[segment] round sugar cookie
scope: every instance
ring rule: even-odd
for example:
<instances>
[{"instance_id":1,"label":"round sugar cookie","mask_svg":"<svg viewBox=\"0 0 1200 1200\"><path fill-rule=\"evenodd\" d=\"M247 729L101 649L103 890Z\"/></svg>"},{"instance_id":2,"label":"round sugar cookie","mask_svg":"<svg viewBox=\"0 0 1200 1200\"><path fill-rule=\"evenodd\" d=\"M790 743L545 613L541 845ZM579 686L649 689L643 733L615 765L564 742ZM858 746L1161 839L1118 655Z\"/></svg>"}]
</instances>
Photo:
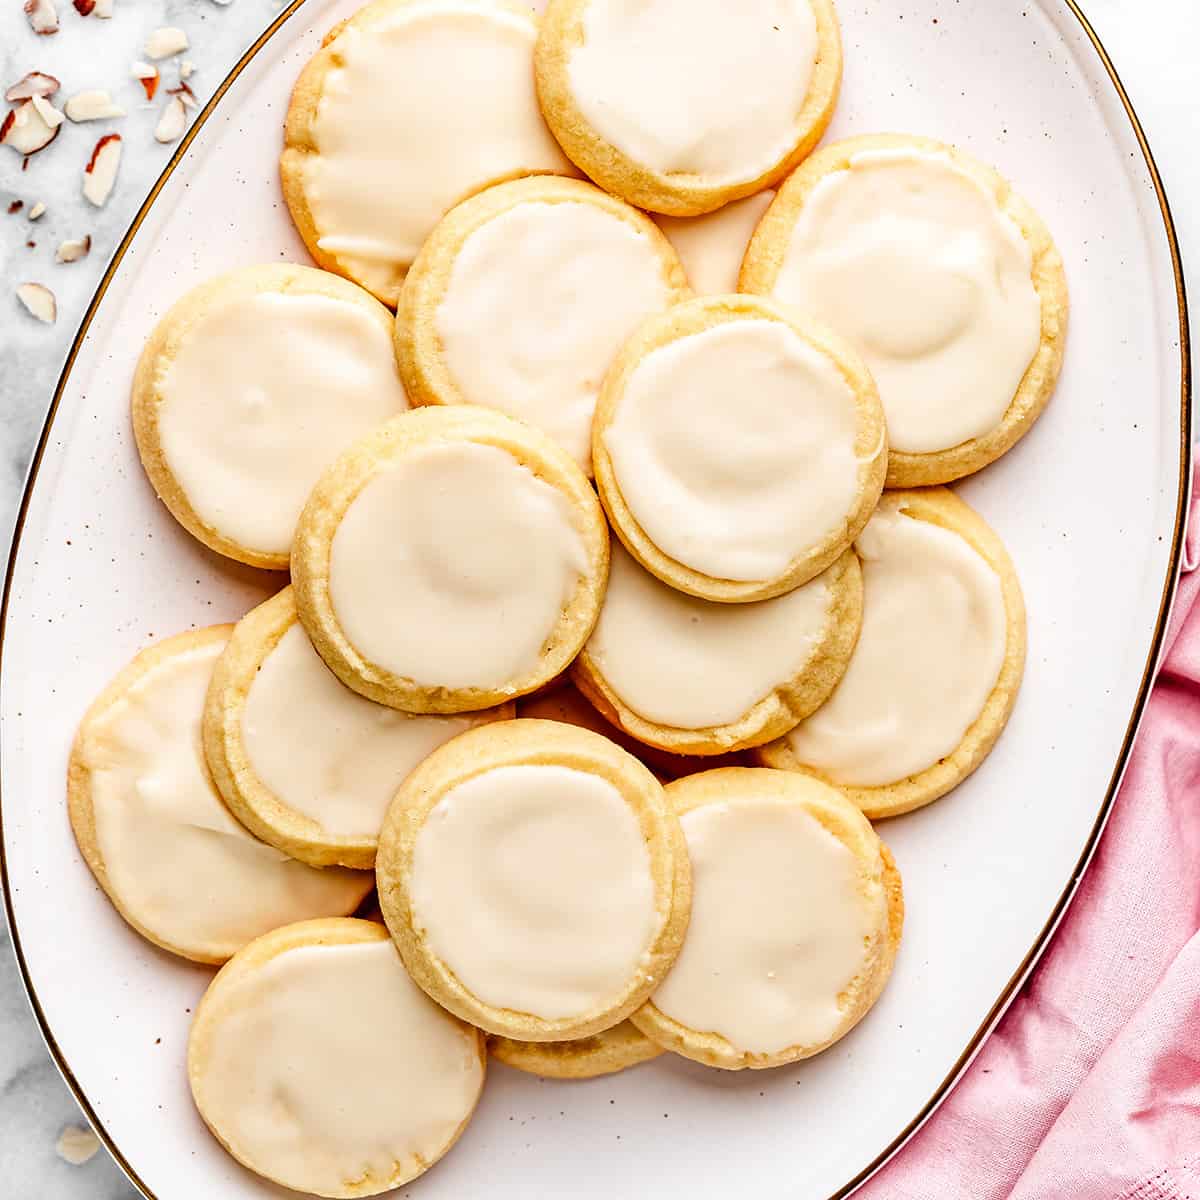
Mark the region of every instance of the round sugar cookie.
<instances>
[{"instance_id":1,"label":"round sugar cookie","mask_svg":"<svg viewBox=\"0 0 1200 1200\"><path fill-rule=\"evenodd\" d=\"M320 659L299 622L292 589L288 587L247 614L237 625L215 666L205 706L203 732L206 757L218 790L234 815L256 835L296 859L318 866L337 865L372 870L379 832L387 807L406 775L436 747L476 725L514 717L512 706L450 716L409 714L374 703L345 687Z\"/></svg>"},{"instance_id":2,"label":"round sugar cookie","mask_svg":"<svg viewBox=\"0 0 1200 1200\"><path fill-rule=\"evenodd\" d=\"M690 286L700 296L737 293L741 265L751 237L775 196L775 191L768 189L731 203L712 213L690 218L659 216L655 220L680 257Z\"/></svg>"},{"instance_id":3,"label":"round sugar cookie","mask_svg":"<svg viewBox=\"0 0 1200 1200\"><path fill-rule=\"evenodd\" d=\"M132 422L141 460L155 492L180 524L205 545L223 555L259 568L286 571L296 522L313 483L338 452L408 406L391 345L392 319L387 309L361 288L326 272L292 264L243 267L198 286L181 298L160 321L142 351L132 386Z\"/></svg>"},{"instance_id":4,"label":"round sugar cookie","mask_svg":"<svg viewBox=\"0 0 1200 1200\"><path fill-rule=\"evenodd\" d=\"M554 721L591 730L608 738L642 762L664 782L725 765L747 765L742 755L731 752L716 759L668 752L643 742L606 718L569 677L565 676L537 694L519 699L516 703L516 717Z\"/></svg>"},{"instance_id":5,"label":"round sugar cookie","mask_svg":"<svg viewBox=\"0 0 1200 1200\"><path fill-rule=\"evenodd\" d=\"M618 545L613 547L610 578L597 627L571 670L577 686L608 718L632 736L664 751L693 755L719 755L772 741L820 707L837 686L850 660L862 620L862 575L854 551L848 550L818 577L784 595L750 604L720 604L686 595L657 580Z\"/></svg>"},{"instance_id":6,"label":"round sugar cookie","mask_svg":"<svg viewBox=\"0 0 1200 1200\"><path fill-rule=\"evenodd\" d=\"M762 189L780 179L812 150L830 122L840 89L842 62L840 31L831 0L665 0L550 0L536 45L535 65L538 94L548 125L572 161L606 190L650 211L679 216L702 214Z\"/></svg>"},{"instance_id":7,"label":"round sugar cookie","mask_svg":"<svg viewBox=\"0 0 1200 1200\"><path fill-rule=\"evenodd\" d=\"M321 656L345 685L377 702L416 713L452 713L487 709L532 691L562 672L592 632L608 574L608 531L593 489L570 456L541 432L494 411L473 406L423 407L388 423L347 452L321 477L302 515L291 567L300 620Z\"/></svg>"},{"instance_id":8,"label":"round sugar cookie","mask_svg":"<svg viewBox=\"0 0 1200 1200\"><path fill-rule=\"evenodd\" d=\"M645 317L664 310L690 295L679 258L649 217L589 184L571 179L536 176L495 186L455 207L431 233L406 279L396 315L396 351L404 381L415 404L477 404L497 409L540 428L572 454L586 474L591 474L591 426L599 389L616 353Z\"/></svg>"},{"instance_id":9,"label":"round sugar cookie","mask_svg":"<svg viewBox=\"0 0 1200 1200\"><path fill-rule=\"evenodd\" d=\"M686 1058L724 1069L775 1067L811 1057L841 1039L874 1005L890 976L902 933L904 907L900 876L890 854L862 814L834 788L792 773L753 768L712 771L670 784L666 793L681 821L694 875L693 913L684 946L664 983L631 1020L651 1039Z\"/></svg>"},{"instance_id":10,"label":"round sugar cookie","mask_svg":"<svg viewBox=\"0 0 1200 1200\"><path fill-rule=\"evenodd\" d=\"M617 1073L661 1056L665 1050L644 1035L627 1019L615 1026L590 1037L571 1041L547 1043L523 1042L501 1037L488 1037L488 1048L491 1056L508 1066L539 1077L566 1080L589 1079Z\"/></svg>"},{"instance_id":11,"label":"round sugar cookie","mask_svg":"<svg viewBox=\"0 0 1200 1200\"><path fill-rule=\"evenodd\" d=\"M603 736L564 724L520 719L472 730L434 752L403 784L384 821L377 860L377 885L386 922L414 979L444 1007L488 1032L521 1041L554 1042L588 1037L618 1024L643 1003L665 975L682 942L690 905L690 872L677 821L665 802L661 784L645 766Z\"/></svg>"},{"instance_id":12,"label":"round sugar cookie","mask_svg":"<svg viewBox=\"0 0 1200 1200\"><path fill-rule=\"evenodd\" d=\"M411 981L383 926L363 920L329 919L287 925L245 946L216 976L197 1007L188 1044L188 1076L196 1107L216 1139L244 1167L287 1188L326 1197L366 1197L398 1187L421 1175L454 1145L474 1112L486 1074L486 1050L482 1034L439 1008Z\"/></svg>"},{"instance_id":13,"label":"round sugar cookie","mask_svg":"<svg viewBox=\"0 0 1200 1200\"><path fill-rule=\"evenodd\" d=\"M118 912L138 933L163 949L198 962L220 964L253 939L282 924L317 917L342 916L353 913L371 890L372 878L368 872L331 869L322 871L295 861L254 837L228 813L211 779L201 748L201 719L210 675L232 632L232 626L216 626L168 638L142 651L120 672L90 707L77 733L69 761L67 787L70 822L84 860Z\"/></svg>"},{"instance_id":14,"label":"round sugar cookie","mask_svg":"<svg viewBox=\"0 0 1200 1200\"><path fill-rule=\"evenodd\" d=\"M538 109L531 64L538 20L528 7L505 0L374 0L333 29L297 80L288 109L280 165L283 194L298 231L318 265L356 281L394 308L407 270L430 231L451 207L490 184L537 173L576 173L551 136Z\"/></svg>"},{"instance_id":15,"label":"round sugar cookie","mask_svg":"<svg viewBox=\"0 0 1200 1200\"><path fill-rule=\"evenodd\" d=\"M836 785L873 820L921 808L954 788L983 762L1012 714L1023 673L1026 647L1025 610L1016 571L999 538L965 502L944 488L886 493L879 509L855 544L863 566L864 614L862 632L845 675L827 704L782 738L754 752L765 765L803 772Z\"/></svg>"},{"instance_id":16,"label":"round sugar cookie","mask_svg":"<svg viewBox=\"0 0 1200 1200\"><path fill-rule=\"evenodd\" d=\"M730 295L695 299L645 323L624 347L606 378L592 431L596 487L620 540L646 569L678 591L719 603L758 601L783 594L813 579L845 553L878 502L886 470L888 435L872 376L852 349L833 334L760 297Z\"/></svg>"},{"instance_id":17,"label":"round sugar cookie","mask_svg":"<svg viewBox=\"0 0 1200 1200\"><path fill-rule=\"evenodd\" d=\"M1044 222L999 173L955 148L925 137L874 135L847 139L819 150L786 181L755 234L744 261L738 290L771 296L831 326L858 348L876 379L887 418L890 453L887 486L893 488L946 483L979 470L1005 453L1031 428L1054 392L1065 350L1069 303L1062 259Z\"/></svg>"}]
</instances>

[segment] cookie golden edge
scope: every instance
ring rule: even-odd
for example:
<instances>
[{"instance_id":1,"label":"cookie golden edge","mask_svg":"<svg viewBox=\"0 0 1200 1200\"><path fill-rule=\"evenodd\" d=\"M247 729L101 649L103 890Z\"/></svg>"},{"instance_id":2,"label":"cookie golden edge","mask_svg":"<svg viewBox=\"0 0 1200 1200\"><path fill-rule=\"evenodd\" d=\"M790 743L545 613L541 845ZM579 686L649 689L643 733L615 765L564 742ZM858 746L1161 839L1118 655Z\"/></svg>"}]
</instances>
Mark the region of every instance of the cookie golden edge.
<instances>
[{"instance_id":1,"label":"cookie golden edge","mask_svg":"<svg viewBox=\"0 0 1200 1200\"><path fill-rule=\"evenodd\" d=\"M396 355L405 388L413 405L459 405L473 403L461 390L447 362L444 347L437 330L437 315L449 289L456 261L470 238L492 221L524 203L589 205L628 225L649 240L659 262L670 306L692 296L679 255L658 226L646 215L585 181L547 175L522 178L486 189L451 209L428 237L408 273L399 298L395 326Z\"/></svg>"},{"instance_id":2,"label":"cookie golden edge","mask_svg":"<svg viewBox=\"0 0 1200 1200\"><path fill-rule=\"evenodd\" d=\"M488 1037L488 1049L492 1057L510 1067L539 1077L563 1080L585 1080L615 1074L659 1057L666 1052L627 1020L612 1028L590 1037L571 1041L548 1043L524 1042L493 1036Z\"/></svg>"},{"instance_id":3,"label":"cookie golden edge","mask_svg":"<svg viewBox=\"0 0 1200 1200\"><path fill-rule=\"evenodd\" d=\"M883 489L889 455L885 417L873 377L855 350L835 333L764 296L728 295L698 297L645 321L617 355L602 388L593 424L592 449L596 488L613 529L633 557L649 572L678 591L718 603L742 603L774 598L807 583L831 566L853 543L876 508ZM780 576L763 581L737 581L717 578L684 565L657 546L637 520L623 496L604 439L633 376L647 356L668 345L725 324L748 320L769 320L785 325L834 365L854 395L858 424L855 449L859 467L855 499L843 522L793 560Z\"/></svg>"},{"instance_id":4,"label":"cookie golden edge","mask_svg":"<svg viewBox=\"0 0 1200 1200\"><path fill-rule=\"evenodd\" d=\"M1064 359L1070 310L1069 291L1062 257L1044 220L1000 172L952 145L927 137L898 134L857 136L825 146L811 156L782 185L751 240L741 267L738 291L768 296L774 290L797 218L815 187L827 176L847 167L852 156L868 152L905 150L946 155L996 199L999 208L1017 225L1033 254L1032 281L1041 304L1041 333L1039 346L1001 422L986 434L941 451L915 454L892 450L889 459L886 488L897 489L945 484L977 472L1003 456L1032 428L1055 392Z\"/></svg>"},{"instance_id":5,"label":"cookie golden edge","mask_svg":"<svg viewBox=\"0 0 1200 1200\"><path fill-rule=\"evenodd\" d=\"M291 561L293 588L301 622L322 659L346 686L379 703L417 714L448 714L493 708L531 692L562 673L587 641L598 617L609 571L608 528L593 489L572 457L543 433L498 412L477 406L419 407L388 421L342 454L317 482L298 523ZM367 660L353 645L337 620L329 588L330 558L334 536L349 507L376 472L403 455L430 445L467 442L500 448L563 496L570 506L587 553L588 567L544 647L537 668L501 687L446 688L424 686Z\"/></svg>"},{"instance_id":6,"label":"cookie golden edge","mask_svg":"<svg viewBox=\"0 0 1200 1200\"><path fill-rule=\"evenodd\" d=\"M721 769L667 784L666 794L678 817L706 805L723 803L748 788L761 795L764 788L800 805L853 854L859 872L860 892L866 900L876 892L883 912L868 947L866 965L839 997L843 1018L832 1035L820 1043L798 1044L767 1055L742 1050L718 1033L690 1029L655 1007L652 998L630 1018L636 1026L658 1045L685 1058L724 1070L765 1069L787 1065L815 1056L843 1038L870 1012L889 981L902 939L905 910L902 880L890 851L860 811L839 790L816 779L804 779L805 787L794 787L797 776L752 767Z\"/></svg>"},{"instance_id":7,"label":"cookie golden edge","mask_svg":"<svg viewBox=\"0 0 1200 1200\"><path fill-rule=\"evenodd\" d=\"M320 247L321 231L309 200L308 186L309 158L320 154L315 135L315 126L327 74L345 65L337 40L349 27L368 35L373 28L387 24L394 15L419 4L422 0L373 0L348 18L335 24L325 35L319 49L303 68L292 90L284 124L284 145L279 161L281 189L292 221L307 250L319 267L347 279L364 288L390 309L396 308L403 280L398 280L394 287L380 289L357 277L352 266L345 258ZM514 0L489 0L490 6L528 21L534 30L538 27L538 15ZM515 176L505 175L481 183L479 190ZM552 173L535 170L527 173L535 175Z\"/></svg>"},{"instance_id":8,"label":"cookie golden edge","mask_svg":"<svg viewBox=\"0 0 1200 1200\"><path fill-rule=\"evenodd\" d=\"M683 944L691 908L691 869L682 831L656 776L638 760L599 733L551 721L524 719L469 730L435 752L406 779L389 809L381 832L376 868L379 901L388 928L413 979L442 1007L490 1034L522 1042L560 1042L589 1037L616 1026L637 1011L665 976ZM472 993L432 949L416 926L409 893L415 843L430 813L450 789L497 768L538 765L564 767L588 773L615 786L636 816L648 851L659 927L623 992L604 1007L579 1016L552 1020L486 1003Z\"/></svg>"},{"instance_id":9,"label":"cookie golden edge","mask_svg":"<svg viewBox=\"0 0 1200 1200\"><path fill-rule=\"evenodd\" d=\"M569 64L573 52L584 42L584 14L590 0L551 0L542 19L534 56L535 77L539 101L546 123L568 158L603 189L647 211L678 217L698 216L775 185L810 154L830 124L840 94L843 66L841 34L833 0L809 0L817 24L818 48L809 88L796 121L796 139L788 154L754 178L733 184L715 184L693 174L678 173L665 175L636 162L600 135L583 116L570 87Z\"/></svg>"},{"instance_id":10,"label":"cookie golden edge","mask_svg":"<svg viewBox=\"0 0 1200 1200\"><path fill-rule=\"evenodd\" d=\"M178 523L205 546L223 556L247 565L276 572L288 570L289 553L266 552L242 545L198 515L166 460L159 429L159 413L165 398L163 384L185 338L205 316L224 305L262 294L323 296L359 308L391 336L392 314L364 289L337 276L298 264L253 265L226 273L195 287L178 300L158 323L143 348L136 367L131 392L131 419L139 456L155 493Z\"/></svg>"},{"instance_id":11,"label":"cookie golden edge","mask_svg":"<svg viewBox=\"0 0 1200 1200\"><path fill-rule=\"evenodd\" d=\"M983 708L954 751L934 765L904 779L882 786L860 787L839 785L818 769L800 762L785 737L752 751L755 760L765 766L800 772L838 788L873 821L896 816L924 807L952 791L981 765L997 742L1014 709L1024 673L1027 645L1026 615L1022 591L1013 562L1000 539L981 516L950 490L939 488L893 491L886 494L900 502L906 515L929 522L959 536L988 563L1000 580L1006 619L1006 646L999 677Z\"/></svg>"},{"instance_id":12,"label":"cookie golden edge","mask_svg":"<svg viewBox=\"0 0 1200 1200\"><path fill-rule=\"evenodd\" d=\"M214 783L232 814L257 837L297 860L315 867L339 866L368 871L374 868L377 838L335 835L323 827L319 821L290 807L272 791L253 768L243 735L243 719L249 694L260 668L285 634L300 620L290 586L256 607L234 626L230 640L215 666L206 701L202 729L204 751ZM496 719L512 719L515 707L509 703L498 710Z\"/></svg>"},{"instance_id":13,"label":"cookie golden edge","mask_svg":"<svg viewBox=\"0 0 1200 1200\"><path fill-rule=\"evenodd\" d=\"M829 590L829 604L824 627L806 663L795 675L777 686L733 723L693 730L667 726L642 718L625 703L605 677L586 646L570 669L571 680L604 718L640 742L672 754L695 756L716 756L748 749L778 739L825 703L846 672L861 630L863 607L862 570L855 552L848 548L825 573Z\"/></svg>"},{"instance_id":14,"label":"cookie golden edge","mask_svg":"<svg viewBox=\"0 0 1200 1200\"><path fill-rule=\"evenodd\" d=\"M189 1085L197 1111L211 1133L227 1153L255 1174L287 1187L287 1183L262 1172L250 1158L236 1149L210 1119L201 1102L202 1082L213 1024L225 1015L238 985L282 954L309 947L355 945L389 940L386 928L374 922L350 918L326 918L289 924L257 938L228 961L211 982L197 1006L188 1040L187 1063ZM421 1175L449 1151L458 1140L474 1114L474 1105L436 1157L428 1160L418 1155L397 1164L387 1178L372 1177L348 1182L341 1190L314 1193L328 1197L347 1198L371 1196L404 1185ZM476 1037L481 1066L481 1088L486 1077L487 1055L484 1037L478 1030L465 1026Z\"/></svg>"}]
</instances>

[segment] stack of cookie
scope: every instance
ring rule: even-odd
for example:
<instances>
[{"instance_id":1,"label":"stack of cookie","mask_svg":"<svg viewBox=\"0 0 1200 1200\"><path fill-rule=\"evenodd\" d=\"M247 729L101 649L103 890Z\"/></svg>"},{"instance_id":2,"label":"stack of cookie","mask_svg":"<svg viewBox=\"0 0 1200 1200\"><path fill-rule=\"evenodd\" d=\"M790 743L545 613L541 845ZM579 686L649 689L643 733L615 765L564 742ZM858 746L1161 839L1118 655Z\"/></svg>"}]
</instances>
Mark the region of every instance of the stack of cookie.
<instances>
[{"instance_id":1,"label":"stack of cookie","mask_svg":"<svg viewBox=\"0 0 1200 1200\"><path fill-rule=\"evenodd\" d=\"M1062 361L1068 305L1060 258L1039 218L993 170L926 137L862 136L817 149L841 88L841 45L832 0L551 0L542 20L505 0L376 0L332 32L297 82L285 129L282 186L293 219L318 266L243 267L183 296L148 341L133 384L133 425L148 478L179 523L221 556L290 575L290 584L235 624L185 633L144 650L92 705L69 765L69 813L84 857L123 918L160 948L221 968L196 1014L187 1066L199 1113L231 1155L269 1180L325 1196L367 1196L412 1180L445 1153L468 1123L489 1057L541 1075L584 1079L673 1052L718 1068L773 1067L812 1056L844 1036L880 997L901 940L900 874L870 822L925 806L959 784L987 755L1013 710L1025 658L1024 610L1012 562L982 518L943 485L985 467L1015 445L1049 401ZM377 919L351 920L376 888Z\"/></svg>"}]
</instances>

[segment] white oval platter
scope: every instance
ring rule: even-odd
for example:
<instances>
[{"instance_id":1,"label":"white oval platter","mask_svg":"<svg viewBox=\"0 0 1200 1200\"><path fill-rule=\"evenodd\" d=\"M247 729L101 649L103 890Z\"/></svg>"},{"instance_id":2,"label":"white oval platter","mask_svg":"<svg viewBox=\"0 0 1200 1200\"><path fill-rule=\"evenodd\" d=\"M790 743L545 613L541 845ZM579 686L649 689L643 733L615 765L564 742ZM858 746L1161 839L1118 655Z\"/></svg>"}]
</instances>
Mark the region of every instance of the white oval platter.
<instances>
[{"instance_id":1,"label":"white oval platter","mask_svg":"<svg viewBox=\"0 0 1200 1200\"><path fill-rule=\"evenodd\" d=\"M1171 592L1189 475L1189 410L1182 284L1166 203L1132 110L1080 13L1069 1L840 0L847 61L844 95L831 136L885 130L921 132L956 142L1003 169L1046 217L1064 252L1074 306L1062 387L1045 417L1012 455L960 488L1007 540L1024 584L1030 617L1028 677L1012 723L992 758L961 790L931 808L885 826L906 882L909 924L894 979L875 1013L834 1050L792 1069L723 1075L667 1058L618 1077L573 1085L542 1082L496 1066L475 1121L450 1157L402 1193L424 1200L550 1197L743 1196L820 1200L845 1195L931 1112L981 1042L1051 933L1096 842L1141 711ZM146 641L189 627L237 618L278 581L217 560L182 532L156 501L138 465L126 411L133 363L152 324L184 289L219 271L255 261L307 260L280 199L275 164L289 88L323 32L357 6L354 0L312 0L284 11L200 118L135 223L85 321L62 381L30 482L6 595L0 723L6 899L26 981L52 1052L109 1147L145 1194L160 1200L233 1200L283 1194L242 1171L210 1138L190 1104L183 1066L189 1014L211 975L147 946L117 918L80 860L66 820L63 773L73 728L95 692Z\"/></svg>"}]
</instances>

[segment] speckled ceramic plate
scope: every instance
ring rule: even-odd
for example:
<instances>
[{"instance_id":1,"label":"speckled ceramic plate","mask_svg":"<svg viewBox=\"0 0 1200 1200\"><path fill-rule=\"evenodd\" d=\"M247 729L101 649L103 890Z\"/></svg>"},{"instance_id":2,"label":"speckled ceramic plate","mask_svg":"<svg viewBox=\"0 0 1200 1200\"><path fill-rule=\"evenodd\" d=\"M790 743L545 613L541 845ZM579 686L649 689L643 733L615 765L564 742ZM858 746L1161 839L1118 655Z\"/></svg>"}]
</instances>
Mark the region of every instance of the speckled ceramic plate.
<instances>
[{"instance_id":1,"label":"speckled ceramic plate","mask_svg":"<svg viewBox=\"0 0 1200 1200\"><path fill-rule=\"evenodd\" d=\"M1158 654L1179 546L1189 458L1182 284L1165 201L1135 118L1099 46L1069 1L839 0L846 38L846 87L832 136L883 130L923 132L956 142L1003 169L1045 215L1065 254L1075 310L1061 391L1035 430L1005 459L961 488L1012 548L1030 612L1028 677L1012 723L990 761L951 798L885 828L905 877L910 920L894 979L874 1014L837 1047L806 1065L765 1073L720 1074L667 1058L619 1077L574 1085L542 1082L496 1067L475 1120L455 1151L403 1194L426 1199L477 1197L787 1196L815 1200L844 1195L895 1150L948 1091L1047 942L1102 828ZM323 31L357 4L312 0L283 13L198 120L131 230L90 309L61 383L33 472L6 595L0 704L6 899L27 982L52 1052L105 1141L144 1193L162 1200L240 1200L277 1193L235 1165L208 1135L190 1103L183 1066L189 1015L211 974L153 950L122 923L93 883L70 836L63 795L68 744L81 713L102 684L149 638L241 615L273 582L208 555L158 505L139 467L126 415L132 366L150 326L185 288L216 272L251 261L306 260L280 199L274 164L289 87Z\"/></svg>"}]
</instances>

